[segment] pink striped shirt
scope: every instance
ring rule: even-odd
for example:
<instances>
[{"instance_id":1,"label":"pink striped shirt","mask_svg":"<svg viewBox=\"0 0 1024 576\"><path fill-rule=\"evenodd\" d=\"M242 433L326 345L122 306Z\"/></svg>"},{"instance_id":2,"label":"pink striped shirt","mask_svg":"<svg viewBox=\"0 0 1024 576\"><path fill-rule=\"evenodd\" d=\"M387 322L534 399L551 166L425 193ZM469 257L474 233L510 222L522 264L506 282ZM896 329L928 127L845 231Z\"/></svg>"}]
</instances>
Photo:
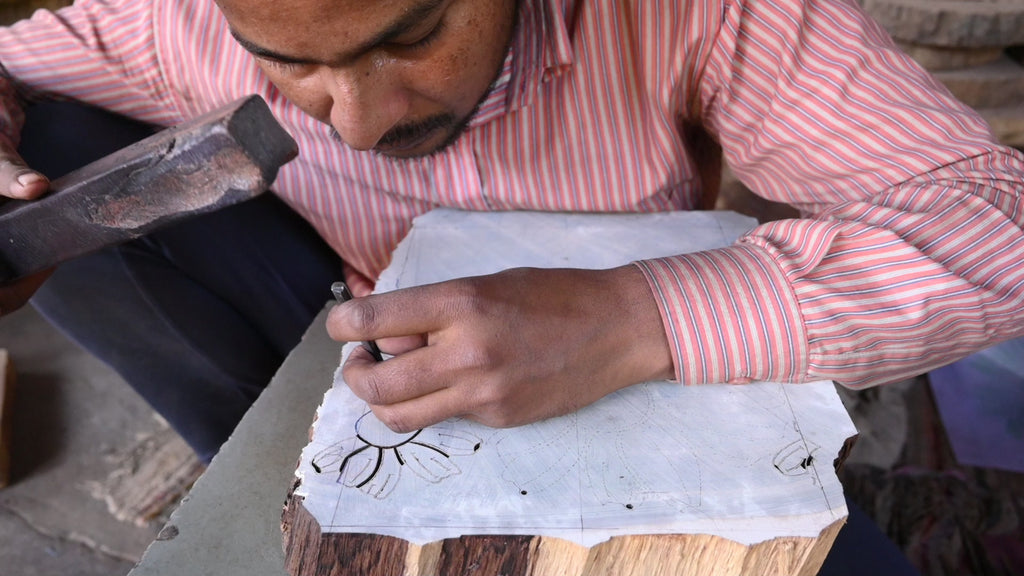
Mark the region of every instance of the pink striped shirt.
<instances>
[{"instance_id":1,"label":"pink striped shirt","mask_svg":"<svg viewBox=\"0 0 1024 576\"><path fill-rule=\"evenodd\" d=\"M329 130L286 102L234 40L212 0L81 0L77 5L0 30L0 60L24 85L81 99L150 122L172 124L252 92L262 95L299 143L302 155L281 171L274 190L313 224L346 261L372 278L382 270L414 217L438 205L474 210L645 212L698 208L701 180L680 136L683 122L701 122L721 143L733 171L762 196L799 206L807 219L779 221L756 228L730 248L639 263L660 302L680 381L687 383L833 379L850 386L864 386L918 374L980 347L1023 333L1024 325L1023 157L995 144L985 124L904 56L850 0L522 0L521 19L501 80L463 138L440 156L400 163L349 149L332 139ZM8 102L7 134L16 134L17 110Z\"/></svg>"}]
</instances>

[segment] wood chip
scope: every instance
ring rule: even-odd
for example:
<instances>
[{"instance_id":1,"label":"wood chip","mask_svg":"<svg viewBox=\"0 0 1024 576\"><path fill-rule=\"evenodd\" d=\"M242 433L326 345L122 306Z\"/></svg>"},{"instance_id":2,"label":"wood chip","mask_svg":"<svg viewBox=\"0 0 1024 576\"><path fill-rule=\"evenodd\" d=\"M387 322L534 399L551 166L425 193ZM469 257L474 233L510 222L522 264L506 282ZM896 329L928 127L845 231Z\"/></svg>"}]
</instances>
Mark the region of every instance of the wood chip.
<instances>
[{"instance_id":1,"label":"wood chip","mask_svg":"<svg viewBox=\"0 0 1024 576\"><path fill-rule=\"evenodd\" d=\"M119 520L143 526L158 517L165 515L165 511L177 504L205 469L191 448L171 428L164 428L144 438L120 457L118 465L105 482L94 490L94 496L105 501L110 512Z\"/></svg>"}]
</instances>

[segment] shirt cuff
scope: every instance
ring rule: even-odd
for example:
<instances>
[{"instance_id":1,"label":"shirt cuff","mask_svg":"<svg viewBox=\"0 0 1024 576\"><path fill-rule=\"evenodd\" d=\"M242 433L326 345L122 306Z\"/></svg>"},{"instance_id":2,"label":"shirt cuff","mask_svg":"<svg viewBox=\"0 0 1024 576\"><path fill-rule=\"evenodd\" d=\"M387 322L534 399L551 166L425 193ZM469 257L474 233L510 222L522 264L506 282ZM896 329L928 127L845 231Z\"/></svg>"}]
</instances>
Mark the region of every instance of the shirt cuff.
<instances>
[{"instance_id":1,"label":"shirt cuff","mask_svg":"<svg viewBox=\"0 0 1024 576\"><path fill-rule=\"evenodd\" d=\"M676 380L685 384L726 383L738 384L764 380L791 382L807 380L807 341L797 300L786 276L765 250L754 245L735 245L716 250L635 262L646 276L659 306L675 365Z\"/></svg>"}]
</instances>

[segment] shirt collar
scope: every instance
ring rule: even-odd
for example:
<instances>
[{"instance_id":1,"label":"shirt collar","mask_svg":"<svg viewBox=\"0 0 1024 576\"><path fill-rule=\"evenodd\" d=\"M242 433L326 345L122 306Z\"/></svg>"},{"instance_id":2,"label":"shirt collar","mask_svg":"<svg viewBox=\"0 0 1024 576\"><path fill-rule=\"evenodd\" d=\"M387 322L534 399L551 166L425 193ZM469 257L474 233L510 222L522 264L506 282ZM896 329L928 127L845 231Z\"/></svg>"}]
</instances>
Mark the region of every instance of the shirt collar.
<instances>
[{"instance_id":1,"label":"shirt collar","mask_svg":"<svg viewBox=\"0 0 1024 576\"><path fill-rule=\"evenodd\" d=\"M477 126L531 104L542 83L562 73L572 65L573 53L567 19L574 11L576 0L519 0L518 24L502 69L491 91L481 104L470 125Z\"/></svg>"}]
</instances>

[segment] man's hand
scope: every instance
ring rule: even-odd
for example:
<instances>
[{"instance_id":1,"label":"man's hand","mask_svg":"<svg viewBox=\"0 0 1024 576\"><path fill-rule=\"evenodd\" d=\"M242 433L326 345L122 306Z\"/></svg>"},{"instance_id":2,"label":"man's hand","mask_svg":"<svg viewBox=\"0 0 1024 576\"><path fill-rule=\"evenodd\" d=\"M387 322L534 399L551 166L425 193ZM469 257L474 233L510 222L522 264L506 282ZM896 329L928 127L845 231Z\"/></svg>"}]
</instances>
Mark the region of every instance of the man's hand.
<instances>
[{"instance_id":1,"label":"man's hand","mask_svg":"<svg viewBox=\"0 0 1024 576\"><path fill-rule=\"evenodd\" d=\"M9 146L0 142L0 196L4 196L19 199L34 199L46 192L49 184L45 176L29 168L15 151L11 150Z\"/></svg>"},{"instance_id":2,"label":"man's hand","mask_svg":"<svg viewBox=\"0 0 1024 576\"><path fill-rule=\"evenodd\" d=\"M48 190L49 183L45 177L27 167L19 155L5 144L0 143L0 196L26 200L37 198ZM21 307L31 296L52 271L44 271L0 286L0 317Z\"/></svg>"},{"instance_id":3,"label":"man's hand","mask_svg":"<svg viewBox=\"0 0 1024 576\"><path fill-rule=\"evenodd\" d=\"M367 402L380 420L397 432L409 432L457 415L494 427L515 426L574 411L620 388L645 381L672 377L674 367L657 305L641 271L632 265L606 271L582 270L515 269L488 276L468 278L360 298L333 308L326 324L331 337L340 341L376 340L383 351L396 357L377 364L361 346L352 352L342 371L345 379L356 395Z\"/></svg>"}]
</instances>

